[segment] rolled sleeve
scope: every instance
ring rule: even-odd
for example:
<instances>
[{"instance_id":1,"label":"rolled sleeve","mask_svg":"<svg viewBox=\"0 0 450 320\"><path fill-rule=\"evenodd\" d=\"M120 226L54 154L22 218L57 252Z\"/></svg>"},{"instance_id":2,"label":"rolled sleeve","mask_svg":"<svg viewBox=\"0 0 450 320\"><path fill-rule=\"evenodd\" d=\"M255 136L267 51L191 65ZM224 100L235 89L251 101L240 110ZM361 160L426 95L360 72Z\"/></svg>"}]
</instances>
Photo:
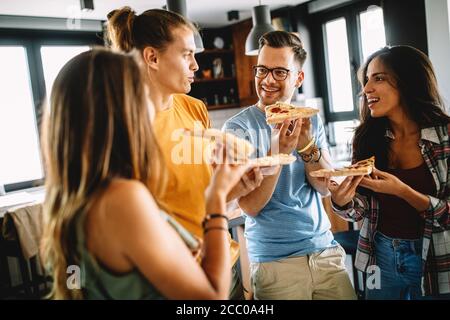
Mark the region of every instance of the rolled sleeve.
<instances>
[{"instance_id":1,"label":"rolled sleeve","mask_svg":"<svg viewBox=\"0 0 450 320\"><path fill-rule=\"evenodd\" d=\"M430 204L428 208L424 211L422 213L423 218L427 220L431 220L434 226L448 228L450 222L449 209L449 204L448 200L441 199L428 195L430 200Z\"/></svg>"},{"instance_id":2,"label":"rolled sleeve","mask_svg":"<svg viewBox=\"0 0 450 320\"><path fill-rule=\"evenodd\" d=\"M352 222L356 222L361 220L366 214L368 207L367 199L363 196L357 194L349 204L344 207L337 207L331 200L331 206L334 212L342 218L348 221Z\"/></svg>"}]
</instances>

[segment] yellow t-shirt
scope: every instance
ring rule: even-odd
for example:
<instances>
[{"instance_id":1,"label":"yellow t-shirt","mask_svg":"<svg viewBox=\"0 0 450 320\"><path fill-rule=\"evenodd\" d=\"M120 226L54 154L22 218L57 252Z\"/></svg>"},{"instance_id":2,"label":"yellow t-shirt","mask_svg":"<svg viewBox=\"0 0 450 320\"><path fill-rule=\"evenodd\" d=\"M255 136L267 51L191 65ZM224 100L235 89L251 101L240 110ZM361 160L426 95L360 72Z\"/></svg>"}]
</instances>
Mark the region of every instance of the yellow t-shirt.
<instances>
[{"instance_id":1,"label":"yellow t-shirt","mask_svg":"<svg viewBox=\"0 0 450 320\"><path fill-rule=\"evenodd\" d=\"M158 199L164 209L192 233L203 238L202 222L205 216L205 201L204 192L210 182L212 171L211 166L202 159L207 145L201 138L193 138L183 134L184 129L205 128L211 127L206 106L199 100L183 94L175 94L173 98L173 106L156 114L153 126L155 135L163 154L168 172L168 182L166 192ZM234 265L239 255L239 246L235 241L231 241L231 257Z\"/></svg>"}]
</instances>

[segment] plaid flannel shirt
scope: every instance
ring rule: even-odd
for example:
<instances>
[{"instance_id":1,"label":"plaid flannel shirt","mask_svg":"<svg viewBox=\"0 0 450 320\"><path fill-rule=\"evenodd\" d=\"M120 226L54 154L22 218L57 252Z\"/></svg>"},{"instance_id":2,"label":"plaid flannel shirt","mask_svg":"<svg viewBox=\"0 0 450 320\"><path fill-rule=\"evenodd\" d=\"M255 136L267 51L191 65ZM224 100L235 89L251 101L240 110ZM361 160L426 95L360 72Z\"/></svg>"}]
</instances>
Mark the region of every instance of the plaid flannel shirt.
<instances>
[{"instance_id":1,"label":"plaid flannel shirt","mask_svg":"<svg viewBox=\"0 0 450 320\"><path fill-rule=\"evenodd\" d=\"M450 155L449 132L447 126L441 126L422 129L419 144L422 155L431 173L436 186L437 195L428 195L430 201L430 205L427 210L420 213L425 221L423 236L422 261L423 261L422 290L423 295L434 295L450 293L450 188ZM359 236L358 245L355 261L355 267L359 270L365 272L368 266L376 264L373 246L374 234L377 229L377 225L379 213L379 206L376 195L366 196L357 193L349 207L343 210L333 206L333 210L347 221L363 221ZM387 129L386 136L394 140L393 133Z\"/></svg>"}]
</instances>

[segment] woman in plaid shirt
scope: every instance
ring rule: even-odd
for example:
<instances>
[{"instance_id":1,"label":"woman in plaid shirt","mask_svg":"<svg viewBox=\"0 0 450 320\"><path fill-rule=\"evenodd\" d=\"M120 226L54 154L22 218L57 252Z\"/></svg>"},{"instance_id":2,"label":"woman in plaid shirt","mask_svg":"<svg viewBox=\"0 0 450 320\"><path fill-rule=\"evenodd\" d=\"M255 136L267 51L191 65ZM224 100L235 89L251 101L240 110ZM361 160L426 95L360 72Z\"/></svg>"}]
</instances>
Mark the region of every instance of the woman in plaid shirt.
<instances>
[{"instance_id":1,"label":"woman in plaid shirt","mask_svg":"<svg viewBox=\"0 0 450 320\"><path fill-rule=\"evenodd\" d=\"M426 55L414 48L407 46L384 47L371 55L359 71L359 77L363 90L361 109L361 123L356 130L353 142L353 162L375 155L376 165L371 176L348 177L339 185L334 181L329 182L333 208L337 214L349 221L362 221L355 264L356 268L367 273L366 298L371 299L421 299L422 295L435 297L450 294L450 191L449 166L450 150L448 129L449 117L444 111L443 103L438 91L436 78L431 63Z\"/></svg>"}]
</instances>

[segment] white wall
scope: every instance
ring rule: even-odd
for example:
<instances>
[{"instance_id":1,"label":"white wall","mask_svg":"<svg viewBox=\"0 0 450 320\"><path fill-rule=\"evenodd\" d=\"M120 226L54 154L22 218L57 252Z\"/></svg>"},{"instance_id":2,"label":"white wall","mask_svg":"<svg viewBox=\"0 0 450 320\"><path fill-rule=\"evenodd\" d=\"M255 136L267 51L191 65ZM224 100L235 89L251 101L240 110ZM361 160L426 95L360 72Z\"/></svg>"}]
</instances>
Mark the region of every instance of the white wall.
<instances>
[{"instance_id":1,"label":"white wall","mask_svg":"<svg viewBox=\"0 0 450 320\"><path fill-rule=\"evenodd\" d=\"M450 28L450 0L425 0L427 32L429 57L433 64L436 74L440 90L448 110L450 110Z\"/></svg>"},{"instance_id":2,"label":"white wall","mask_svg":"<svg viewBox=\"0 0 450 320\"><path fill-rule=\"evenodd\" d=\"M448 18L449 28L450 30L450 0L447 0L448 15L449 19Z\"/></svg>"},{"instance_id":3,"label":"white wall","mask_svg":"<svg viewBox=\"0 0 450 320\"><path fill-rule=\"evenodd\" d=\"M228 109L212 110L208 112L212 123L212 127L214 128L221 129L226 120L227 120L245 108L231 108L233 109Z\"/></svg>"}]
</instances>

